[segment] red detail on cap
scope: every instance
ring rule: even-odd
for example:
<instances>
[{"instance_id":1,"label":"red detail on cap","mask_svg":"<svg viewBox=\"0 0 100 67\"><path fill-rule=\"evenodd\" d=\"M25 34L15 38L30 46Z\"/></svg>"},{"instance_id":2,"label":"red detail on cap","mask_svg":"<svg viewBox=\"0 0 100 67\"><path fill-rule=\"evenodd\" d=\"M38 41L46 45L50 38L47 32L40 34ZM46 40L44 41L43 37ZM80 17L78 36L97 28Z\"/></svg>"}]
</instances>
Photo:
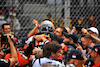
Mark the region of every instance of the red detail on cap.
<instances>
[{"instance_id":1,"label":"red detail on cap","mask_svg":"<svg viewBox=\"0 0 100 67\"><path fill-rule=\"evenodd\" d=\"M98 50L96 47L95 49L96 53Z\"/></svg>"},{"instance_id":2,"label":"red detail on cap","mask_svg":"<svg viewBox=\"0 0 100 67\"><path fill-rule=\"evenodd\" d=\"M76 58L76 55L74 54L73 53L72 58Z\"/></svg>"}]
</instances>

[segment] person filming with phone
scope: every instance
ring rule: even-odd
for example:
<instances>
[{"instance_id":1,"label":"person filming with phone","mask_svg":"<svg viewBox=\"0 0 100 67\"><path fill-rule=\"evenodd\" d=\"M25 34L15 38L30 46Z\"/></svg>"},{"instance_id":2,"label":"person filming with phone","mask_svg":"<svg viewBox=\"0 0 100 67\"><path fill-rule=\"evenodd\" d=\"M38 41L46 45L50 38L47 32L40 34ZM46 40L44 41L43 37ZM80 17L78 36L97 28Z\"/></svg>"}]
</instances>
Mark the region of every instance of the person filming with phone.
<instances>
[{"instance_id":1,"label":"person filming with phone","mask_svg":"<svg viewBox=\"0 0 100 67\"><path fill-rule=\"evenodd\" d=\"M17 55L16 48L15 50L14 44L12 40L9 36L7 36L7 40L9 44L9 46L7 43L7 45L3 43L1 43L2 41L2 37L3 39L2 33L0 31L0 67L12 67L17 61L18 60ZM8 59L5 59L3 58L9 50L6 51L6 48L10 48L11 55L12 57Z\"/></svg>"}]
</instances>

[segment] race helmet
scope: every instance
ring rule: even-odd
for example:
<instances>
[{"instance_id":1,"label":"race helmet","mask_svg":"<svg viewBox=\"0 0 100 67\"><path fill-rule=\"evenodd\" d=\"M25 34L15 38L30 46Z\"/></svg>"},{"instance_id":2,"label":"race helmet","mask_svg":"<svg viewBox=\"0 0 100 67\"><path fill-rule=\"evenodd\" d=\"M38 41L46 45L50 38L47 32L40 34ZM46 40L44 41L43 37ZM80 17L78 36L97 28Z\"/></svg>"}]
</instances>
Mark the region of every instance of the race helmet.
<instances>
[{"instance_id":1,"label":"race helmet","mask_svg":"<svg viewBox=\"0 0 100 67\"><path fill-rule=\"evenodd\" d=\"M40 29L39 33L53 33L55 29L55 28L52 22L48 20L45 20L40 24L39 29Z\"/></svg>"}]
</instances>

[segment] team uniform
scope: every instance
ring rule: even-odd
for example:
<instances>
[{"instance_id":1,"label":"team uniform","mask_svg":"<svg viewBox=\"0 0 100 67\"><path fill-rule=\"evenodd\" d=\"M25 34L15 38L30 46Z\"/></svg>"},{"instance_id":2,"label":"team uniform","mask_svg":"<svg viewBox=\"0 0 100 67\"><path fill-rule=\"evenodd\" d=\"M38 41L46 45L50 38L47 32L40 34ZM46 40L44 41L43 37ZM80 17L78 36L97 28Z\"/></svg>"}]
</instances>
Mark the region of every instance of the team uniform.
<instances>
[{"instance_id":1,"label":"team uniform","mask_svg":"<svg viewBox=\"0 0 100 67\"><path fill-rule=\"evenodd\" d=\"M93 65L93 67L100 67L100 61L97 65Z\"/></svg>"},{"instance_id":2,"label":"team uniform","mask_svg":"<svg viewBox=\"0 0 100 67\"><path fill-rule=\"evenodd\" d=\"M49 64L50 66L50 64L54 66L55 67L65 67L65 65L60 63L59 61L53 60L45 57L43 58L37 59L33 59L32 63L32 67L41 67L42 64Z\"/></svg>"},{"instance_id":3,"label":"team uniform","mask_svg":"<svg viewBox=\"0 0 100 67\"><path fill-rule=\"evenodd\" d=\"M16 64L15 62L15 67L23 67L28 65L29 61L28 57L27 57L23 54L21 54L17 49L18 60ZM11 56L10 52L9 54L8 54L3 58L7 59L11 57Z\"/></svg>"},{"instance_id":4,"label":"team uniform","mask_svg":"<svg viewBox=\"0 0 100 67\"><path fill-rule=\"evenodd\" d=\"M44 42L43 41L39 42L38 43L36 47L35 40L33 40L33 37L35 36L31 36L27 41L26 43L30 46L24 51L24 53L27 57L28 56L32 53L32 51L34 48L35 47L42 49L44 45ZM62 43L64 39L54 34L50 34L49 36L48 35L42 34L40 35L48 36L48 37L45 37L48 39L47 42L54 40L58 41L58 43ZM45 43L46 43L46 42L45 41Z\"/></svg>"}]
</instances>

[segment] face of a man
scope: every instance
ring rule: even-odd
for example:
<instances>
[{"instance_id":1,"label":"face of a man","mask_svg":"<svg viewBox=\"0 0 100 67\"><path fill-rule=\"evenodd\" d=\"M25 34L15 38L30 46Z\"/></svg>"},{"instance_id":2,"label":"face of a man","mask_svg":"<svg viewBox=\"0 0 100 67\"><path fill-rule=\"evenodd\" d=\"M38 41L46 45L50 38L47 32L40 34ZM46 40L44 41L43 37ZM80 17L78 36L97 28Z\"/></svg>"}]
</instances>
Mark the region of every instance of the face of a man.
<instances>
[{"instance_id":1,"label":"face of a man","mask_svg":"<svg viewBox=\"0 0 100 67\"><path fill-rule=\"evenodd\" d=\"M4 25L4 29L3 30L5 34L9 34L11 30L10 25Z\"/></svg>"},{"instance_id":2,"label":"face of a man","mask_svg":"<svg viewBox=\"0 0 100 67\"><path fill-rule=\"evenodd\" d=\"M81 39L82 45L84 49L89 45L89 39L82 37Z\"/></svg>"},{"instance_id":3,"label":"face of a man","mask_svg":"<svg viewBox=\"0 0 100 67\"><path fill-rule=\"evenodd\" d=\"M83 67L84 61L82 60L78 60L78 64L77 62L76 67ZM75 61L74 60L74 62L75 62Z\"/></svg>"},{"instance_id":4,"label":"face of a man","mask_svg":"<svg viewBox=\"0 0 100 67\"><path fill-rule=\"evenodd\" d=\"M94 61L95 61L96 53L95 55L96 52L95 51L91 51L90 53L91 57L91 60Z\"/></svg>"},{"instance_id":5,"label":"face of a man","mask_svg":"<svg viewBox=\"0 0 100 67\"><path fill-rule=\"evenodd\" d=\"M84 61L83 60L71 59L68 61L67 60L67 64L70 64L68 65L72 64L72 67L83 67Z\"/></svg>"},{"instance_id":6,"label":"face of a man","mask_svg":"<svg viewBox=\"0 0 100 67\"><path fill-rule=\"evenodd\" d=\"M58 28L54 31L54 35L55 34L60 37L62 36L62 31L64 31L60 28Z\"/></svg>"}]
</instances>

